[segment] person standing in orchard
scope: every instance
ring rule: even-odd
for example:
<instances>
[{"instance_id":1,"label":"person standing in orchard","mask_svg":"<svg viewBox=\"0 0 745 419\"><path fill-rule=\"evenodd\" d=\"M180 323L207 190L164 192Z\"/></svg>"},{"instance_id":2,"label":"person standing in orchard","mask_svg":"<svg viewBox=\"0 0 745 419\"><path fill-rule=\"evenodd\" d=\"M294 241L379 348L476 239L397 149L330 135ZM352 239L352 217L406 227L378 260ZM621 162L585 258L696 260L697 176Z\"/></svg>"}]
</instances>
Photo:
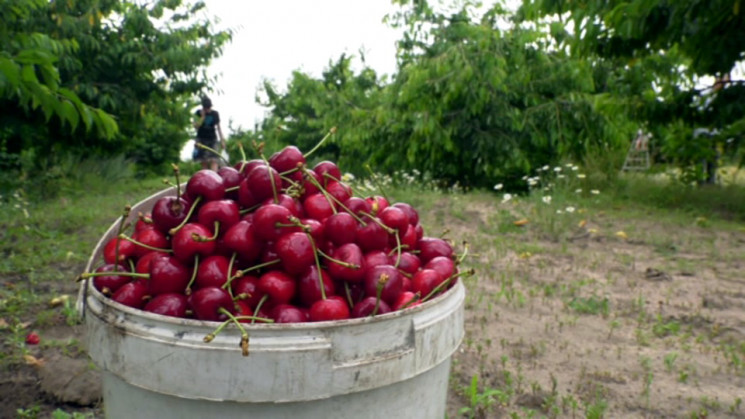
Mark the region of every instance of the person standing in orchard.
<instances>
[{"instance_id":1,"label":"person standing in orchard","mask_svg":"<svg viewBox=\"0 0 745 419\"><path fill-rule=\"evenodd\" d=\"M201 99L202 108L195 112L196 119L193 125L197 130L194 159L200 162L203 169L210 169L217 172L219 155L210 150L199 147L196 144L201 144L214 150L220 152L216 148L218 137L223 151L226 147L226 143L220 125L220 119L218 111L213 109L211 99L205 96Z\"/></svg>"}]
</instances>

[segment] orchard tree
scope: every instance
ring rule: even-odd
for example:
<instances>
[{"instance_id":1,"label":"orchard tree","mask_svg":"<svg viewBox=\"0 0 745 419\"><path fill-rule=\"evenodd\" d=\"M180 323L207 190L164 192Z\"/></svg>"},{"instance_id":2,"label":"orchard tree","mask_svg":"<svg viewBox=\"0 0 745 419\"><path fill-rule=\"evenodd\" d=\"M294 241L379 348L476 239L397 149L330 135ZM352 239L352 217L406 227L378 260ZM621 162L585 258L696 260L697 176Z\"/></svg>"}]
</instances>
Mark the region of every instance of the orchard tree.
<instances>
[{"instance_id":1,"label":"orchard tree","mask_svg":"<svg viewBox=\"0 0 745 419\"><path fill-rule=\"evenodd\" d=\"M568 24L572 32L563 32L562 37L577 56L595 57L624 70L634 71L640 68L651 75L643 92L635 91L629 96L619 96L622 100L637 102L639 115L662 140L659 145L668 157L676 161L694 177L712 179L712 172L704 173L695 165L703 160L713 161L719 147L733 156L740 154L742 164L745 160L740 148L745 127L745 86L742 80L735 80L731 75L743 58L745 47L745 18L739 0L714 0L705 2L697 0L594 0L572 1L550 0L524 0L518 17L530 21L552 19L564 26ZM692 135L698 127L720 132L714 137ZM706 76L716 81L708 86L700 86Z\"/></svg>"},{"instance_id":2,"label":"orchard tree","mask_svg":"<svg viewBox=\"0 0 745 419\"><path fill-rule=\"evenodd\" d=\"M24 99L23 89L3 89L2 116L7 123L0 136L4 156L32 155L26 159L39 162L52 151L90 156L124 155L135 160L144 168L155 168L177 159L182 145L188 138L189 108L199 94L210 90L205 68L230 39L230 31L216 31L210 21L202 16L204 3L187 4L179 0L158 0L145 3L116 0L80 0L75 2L23 0L7 8L17 13L15 27L2 33L3 54L18 62L24 48L46 49L47 55L35 53L31 56L47 59L44 64L30 63L28 79L34 74L62 104L58 105L52 100ZM32 86L26 88L38 96L40 90Z\"/></svg>"}]
</instances>

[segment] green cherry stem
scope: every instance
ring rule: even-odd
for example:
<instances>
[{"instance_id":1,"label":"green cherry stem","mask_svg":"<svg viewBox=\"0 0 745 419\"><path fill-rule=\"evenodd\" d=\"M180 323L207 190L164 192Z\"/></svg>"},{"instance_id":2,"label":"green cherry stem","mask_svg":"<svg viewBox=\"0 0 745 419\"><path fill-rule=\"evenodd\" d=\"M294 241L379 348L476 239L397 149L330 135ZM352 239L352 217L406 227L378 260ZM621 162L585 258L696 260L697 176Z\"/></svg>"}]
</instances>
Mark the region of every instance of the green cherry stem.
<instances>
[{"instance_id":1,"label":"green cherry stem","mask_svg":"<svg viewBox=\"0 0 745 419\"><path fill-rule=\"evenodd\" d=\"M185 292L187 296L191 294L191 288L196 278L199 265L199 254L195 254L195 261L193 270L191 278L186 287Z\"/></svg>"},{"instance_id":2,"label":"green cherry stem","mask_svg":"<svg viewBox=\"0 0 745 419\"><path fill-rule=\"evenodd\" d=\"M229 321L232 321L241 332L241 337L240 346L242 350L242 355L246 358L249 354L249 336L247 332L243 326L240 322L230 311L225 309L224 307L221 307L217 310L221 313L225 315L229 318Z\"/></svg>"},{"instance_id":3,"label":"green cherry stem","mask_svg":"<svg viewBox=\"0 0 745 419\"><path fill-rule=\"evenodd\" d=\"M281 262L280 258L270 261L261 263L242 270L236 272L236 274L231 277L230 280L231 281L244 275L249 272L260 269L264 267L273 265ZM224 288L230 285L226 283L223 287Z\"/></svg>"},{"instance_id":4,"label":"green cherry stem","mask_svg":"<svg viewBox=\"0 0 745 419\"><path fill-rule=\"evenodd\" d=\"M311 150L304 154L305 159L306 158L316 151L329 137L337 132L337 127L332 127L326 135L314 146Z\"/></svg>"},{"instance_id":5,"label":"green cherry stem","mask_svg":"<svg viewBox=\"0 0 745 419\"><path fill-rule=\"evenodd\" d=\"M168 248L158 248L151 246L148 245L138 241L133 238L128 236L125 234L119 234L118 238L123 239L125 239L137 245L150 250L167 253L172 253L173 251L172 249Z\"/></svg>"},{"instance_id":6,"label":"green cherry stem","mask_svg":"<svg viewBox=\"0 0 745 419\"><path fill-rule=\"evenodd\" d=\"M192 215L199 202L201 201L202 197L198 196L191 205L187 214L183 221L178 225L175 227L169 230L169 234L172 236L176 234L188 221Z\"/></svg>"}]
</instances>

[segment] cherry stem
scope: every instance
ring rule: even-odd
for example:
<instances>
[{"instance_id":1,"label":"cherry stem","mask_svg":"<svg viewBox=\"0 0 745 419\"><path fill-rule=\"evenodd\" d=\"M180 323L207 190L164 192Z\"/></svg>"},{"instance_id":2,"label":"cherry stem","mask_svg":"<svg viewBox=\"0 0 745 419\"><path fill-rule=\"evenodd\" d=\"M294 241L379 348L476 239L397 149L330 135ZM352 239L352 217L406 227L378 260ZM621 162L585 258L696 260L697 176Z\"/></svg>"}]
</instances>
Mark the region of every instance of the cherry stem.
<instances>
[{"instance_id":1,"label":"cherry stem","mask_svg":"<svg viewBox=\"0 0 745 419\"><path fill-rule=\"evenodd\" d=\"M240 346L242 350L242 355L246 358L249 354L249 336L247 332L236 317L228 310L223 307L219 307L217 311L228 316L229 320L233 322L240 331L241 333L241 337Z\"/></svg>"},{"instance_id":2,"label":"cherry stem","mask_svg":"<svg viewBox=\"0 0 745 419\"><path fill-rule=\"evenodd\" d=\"M114 275L141 278L149 278L151 275L144 273L128 272L110 271L104 272L96 272L84 273L79 276L77 280L79 281L93 277Z\"/></svg>"},{"instance_id":3,"label":"cherry stem","mask_svg":"<svg viewBox=\"0 0 745 419\"><path fill-rule=\"evenodd\" d=\"M320 250L318 249L312 236L307 229L303 229L310 242L312 246L315 262L318 273L318 278L321 295L322 300L326 300L325 285L323 279L320 261L319 254Z\"/></svg>"},{"instance_id":4,"label":"cherry stem","mask_svg":"<svg viewBox=\"0 0 745 419\"><path fill-rule=\"evenodd\" d=\"M352 269L359 269L360 267L359 265L353 264L336 259L330 256L318 248L317 250L319 254L327 259L344 267Z\"/></svg>"},{"instance_id":5,"label":"cherry stem","mask_svg":"<svg viewBox=\"0 0 745 419\"><path fill-rule=\"evenodd\" d=\"M279 263L282 261L280 259L276 259L271 261L261 263L242 270L236 272L236 274L231 277L231 281L236 278L240 277L251 271L260 269L264 267ZM227 284L222 287L224 288L229 284L225 283Z\"/></svg>"},{"instance_id":6,"label":"cherry stem","mask_svg":"<svg viewBox=\"0 0 745 419\"><path fill-rule=\"evenodd\" d=\"M219 234L220 226L220 222L215 220L214 225L214 230L215 230L212 236L210 237L206 237L202 236L197 233L192 233L192 238L194 241L201 242L215 241L217 238Z\"/></svg>"},{"instance_id":7,"label":"cherry stem","mask_svg":"<svg viewBox=\"0 0 745 419\"><path fill-rule=\"evenodd\" d=\"M116 244L115 245L115 263L119 263L119 240L118 236L122 234L125 228L125 224L126 220L130 213L131 207L128 205L124 207L124 209L120 221L118 228Z\"/></svg>"},{"instance_id":8,"label":"cherry stem","mask_svg":"<svg viewBox=\"0 0 745 419\"><path fill-rule=\"evenodd\" d=\"M402 247L398 230L396 230L396 234L395 235L397 246L396 245L397 253L397 258L394 267L398 268L401 259Z\"/></svg>"},{"instance_id":9,"label":"cherry stem","mask_svg":"<svg viewBox=\"0 0 745 419\"><path fill-rule=\"evenodd\" d=\"M323 195L330 205L334 214L336 214L337 210L335 205L338 201L326 191L326 190L313 176L309 175L307 177L310 182L319 189L319 190ZM304 169L306 174L307 176L307 169Z\"/></svg>"},{"instance_id":10,"label":"cherry stem","mask_svg":"<svg viewBox=\"0 0 745 419\"><path fill-rule=\"evenodd\" d=\"M336 133L337 129L336 127L332 127L326 135L314 146L311 150L304 154L305 159L306 158L316 151L330 136Z\"/></svg>"},{"instance_id":11,"label":"cherry stem","mask_svg":"<svg viewBox=\"0 0 745 419\"><path fill-rule=\"evenodd\" d=\"M370 316L375 316L379 308L379 305L383 289L385 285L389 278L387 274L382 274L380 278L376 284L376 300L374 308Z\"/></svg>"},{"instance_id":12,"label":"cherry stem","mask_svg":"<svg viewBox=\"0 0 745 419\"><path fill-rule=\"evenodd\" d=\"M182 222L180 224L173 228L169 230L169 234L172 236L182 228L188 221L192 215L199 202L200 202L202 198L200 194L194 201L190 207L188 212L186 216ZM177 201L174 202L178 202L178 199Z\"/></svg>"},{"instance_id":13,"label":"cherry stem","mask_svg":"<svg viewBox=\"0 0 745 419\"><path fill-rule=\"evenodd\" d=\"M245 162L246 160L246 155L243 146L241 142L239 142L237 143L242 160L242 162ZM243 169L245 166L245 164L241 165L241 171L240 171L242 174Z\"/></svg>"},{"instance_id":14,"label":"cherry stem","mask_svg":"<svg viewBox=\"0 0 745 419\"><path fill-rule=\"evenodd\" d=\"M138 241L130 237L125 234L119 234L118 238L127 240L137 245L147 249L155 251L168 253L173 252L173 250L169 248L157 248Z\"/></svg>"},{"instance_id":15,"label":"cherry stem","mask_svg":"<svg viewBox=\"0 0 745 419\"><path fill-rule=\"evenodd\" d=\"M225 189L225 192L231 192L239 190L240 186L241 185L237 185L237 186L230 187Z\"/></svg>"},{"instance_id":16,"label":"cherry stem","mask_svg":"<svg viewBox=\"0 0 745 419\"><path fill-rule=\"evenodd\" d=\"M458 264L462 263L466 256L467 256L469 248L469 244L467 241L463 241L464 250L462 254L457 260L457 261Z\"/></svg>"},{"instance_id":17,"label":"cherry stem","mask_svg":"<svg viewBox=\"0 0 745 419\"><path fill-rule=\"evenodd\" d=\"M234 299L232 287L230 287L233 278L231 274L233 267L235 261L237 257L237 252L233 252L230 259L228 267L227 276L225 284L224 283L222 289L227 289L232 300L233 299Z\"/></svg>"},{"instance_id":18,"label":"cherry stem","mask_svg":"<svg viewBox=\"0 0 745 419\"><path fill-rule=\"evenodd\" d=\"M378 182L377 177L373 171L372 170L369 164L366 164L365 167L370 174L371 179L374 184L381 194L386 200L390 201L381 184Z\"/></svg>"},{"instance_id":19,"label":"cherry stem","mask_svg":"<svg viewBox=\"0 0 745 419\"><path fill-rule=\"evenodd\" d=\"M195 281L196 278L199 265L199 254L195 254L195 262L193 271L189 282L186 287L185 292L187 296L191 294L191 287Z\"/></svg>"},{"instance_id":20,"label":"cherry stem","mask_svg":"<svg viewBox=\"0 0 745 419\"><path fill-rule=\"evenodd\" d=\"M363 212L362 214L368 217L382 228L389 234L397 234L397 229L393 229L386 225L376 217L369 213Z\"/></svg>"},{"instance_id":21,"label":"cherry stem","mask_svg":"<svg viewBox=\"0 0 745 419\"><path fill-rule=\"evenodd\" d=\"M251 316L243 315L241 316L236 316L234 317L238 320L252 320L261 322L266 323L274 323L274 320L270 318L255 316Z\"/></svg>"},{"instance_id":22,"label":"cherry stem","mask_svg":"<svg viewBox=\"0 0 745 419\"><path fill-rule=\"evenodd\" d=\"M347 281L344 281L345 293L350 307L352 307L354 306L351 294L351 290Z\"/></svg>"},{"instance_id":23,"label":"cherry stem","mask_svg":"<svg viewBox=\"0 0 745 419\"><path fill-rule=\"evenodd\" d=\"M254 312L257 313L258 313L261 308L266 301L268 300L269 296L270 295L267 294L263 295L257 304L255 309ZM252 324L255 323L256 319L253 319L252 317L251 322Z\"/></svg>"},{"instance_id":24,"label":"cherry stem","mask_svg":"<svg viewBox=\"0 0 745 419\"><path fill-rule=\"evenodd\" d=\"M421 292L417 291L412 298L403 305L400 310L406 309L407 308L419 300L420 300L421 296Z\"/></svg>"},{"instance_id":25,"label":"cherry stem","mask_svg":"<svg viewBox=\"0 0 745 419\"><path fill-rule=\"evenodd\" d=\"M272 176L272 171L273 169L266 158L262 153L261 157L265 164L267 169L267 171L272 189L273 197L273 201L276 205L279 202L278 197L277 185L275 184L275 180L273 174Z\"/></svg>"},{"instance_id":26,"label":"cherry stem","mask_svg":"<svg viewBox=\"0 0 745 419\"><path fill-rule=\"evenodd\" d=\"M172 163L172 168L173 168L176 181L177 198L181 196L180 170L179 167L175 164Z\"/></svg>"}]
</instances>

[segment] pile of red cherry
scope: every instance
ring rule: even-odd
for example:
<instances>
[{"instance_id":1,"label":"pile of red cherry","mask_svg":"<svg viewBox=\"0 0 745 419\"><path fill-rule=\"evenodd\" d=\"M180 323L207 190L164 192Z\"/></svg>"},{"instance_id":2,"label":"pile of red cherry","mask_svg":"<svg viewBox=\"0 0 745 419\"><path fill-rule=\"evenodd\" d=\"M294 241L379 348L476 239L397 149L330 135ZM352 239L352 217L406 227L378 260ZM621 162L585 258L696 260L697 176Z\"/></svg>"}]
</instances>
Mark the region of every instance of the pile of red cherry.
<instances>
[{"instance_id":1,"label":"pile of red cherry","mask_svg":"<svg viewBox=\"0 0 745 419\"><path fill-rule=\"evenodd\" d=\"M140 213L130 235L123 216L118 235L106 243L103 252L104 264L81 277L92 279L95 288L118 303L162 315L211 321L266 322L287 323L336 320L379 315L417 305L447 290L458 278L457 258L450 243L444 239L425 236L417 212L411 205L401 202L391 203L381 196L356 197L349 185L341 180L341 172L335 163L326 160L308 169L305 157L297 147L289 146L266 159L244 160L234 166L224 166L219 171L201 170L190 176L184 191L174 187L174 194L158 199L149 213Z\"/></svg>"}]
</instances>

